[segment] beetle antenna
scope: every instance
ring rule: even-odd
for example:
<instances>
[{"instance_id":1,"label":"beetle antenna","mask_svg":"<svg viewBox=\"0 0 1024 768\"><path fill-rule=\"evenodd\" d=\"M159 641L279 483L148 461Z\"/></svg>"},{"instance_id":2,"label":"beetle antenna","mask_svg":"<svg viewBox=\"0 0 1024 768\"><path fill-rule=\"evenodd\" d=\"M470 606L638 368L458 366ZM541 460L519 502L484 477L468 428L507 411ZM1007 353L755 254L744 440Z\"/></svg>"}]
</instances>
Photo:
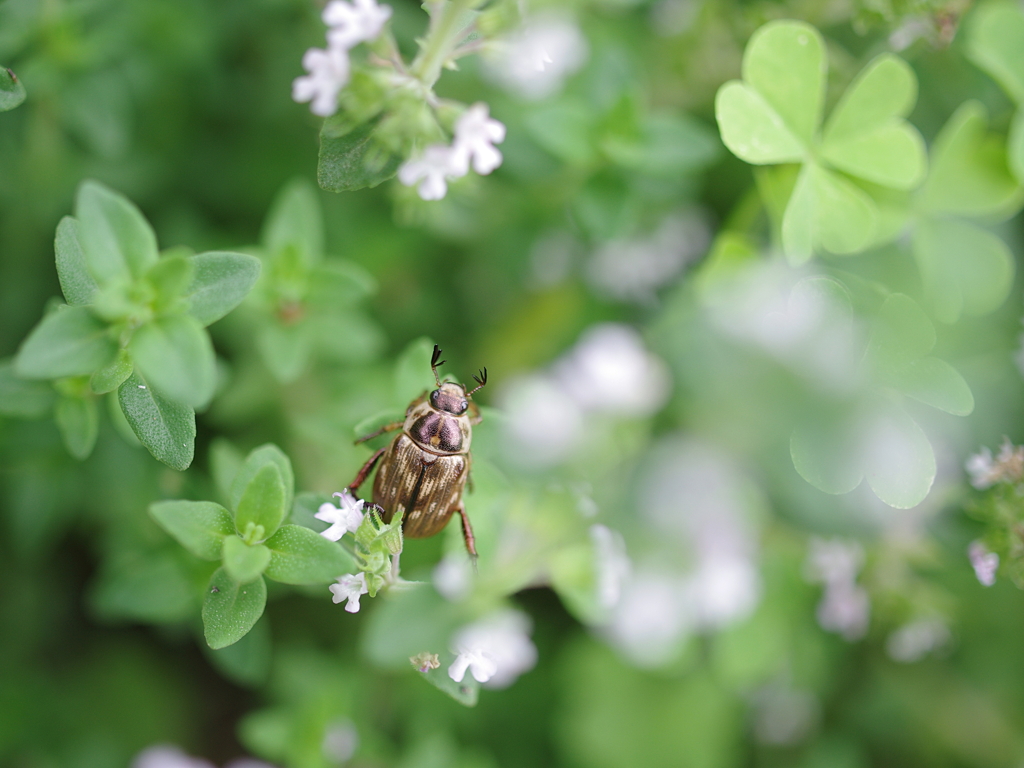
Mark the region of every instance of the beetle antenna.
<instances>
[{"instance_id":1,"label":"beetle antenna","mask_svg":"<svg viewBox=\"0 0 1024 768\"><path fill-rule=\"evenodd\" d=\"M487 381L487 370L485 366L479 373L479 376L475 375L472 378L477 382L478 386L466 394L468 398L474 393L486 385Z\"/></svg>"},{"instance_id":2,"label":"beetle antenna","mask_svg":"<svg viewBox=\"0 0 1024 768\"><path fill-rule=\"evenodd\" d=\"M436 343L435 343L431 361L431 366L434 377L438 387L441 387L441 381L437 372L437 367L444 364L446 361L442 359L439 363L437 359L441 356L442 351Z\"/></svg>"}]
</instances>

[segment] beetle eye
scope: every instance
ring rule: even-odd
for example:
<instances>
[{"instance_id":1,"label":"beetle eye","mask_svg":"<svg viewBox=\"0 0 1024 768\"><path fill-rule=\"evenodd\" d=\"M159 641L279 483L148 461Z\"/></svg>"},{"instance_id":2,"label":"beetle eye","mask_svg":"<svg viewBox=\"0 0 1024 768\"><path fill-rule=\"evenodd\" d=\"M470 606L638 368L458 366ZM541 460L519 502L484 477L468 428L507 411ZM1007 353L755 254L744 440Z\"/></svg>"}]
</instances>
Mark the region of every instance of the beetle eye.
<instances>
[{"instance_id":1,"label":"beetle eye","mask_svg":"<svg viewBox=\"0 0 1024 768\"><path fill-rule=\"evenodd\" d=\"M468 401L464 399L460 401L460 413L465 412L468 408Z\"/></svg>"}]
</instances>

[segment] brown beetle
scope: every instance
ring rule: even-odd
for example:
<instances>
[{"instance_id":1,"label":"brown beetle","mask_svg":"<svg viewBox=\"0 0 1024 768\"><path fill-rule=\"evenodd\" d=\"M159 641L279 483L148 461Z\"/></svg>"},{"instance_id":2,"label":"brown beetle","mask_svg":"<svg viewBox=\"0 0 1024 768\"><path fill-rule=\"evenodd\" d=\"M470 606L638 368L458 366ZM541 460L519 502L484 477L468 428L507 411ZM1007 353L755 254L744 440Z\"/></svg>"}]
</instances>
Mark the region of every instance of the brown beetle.
<instances>
[{"instance_id":1,"label":"brown beetle","mask_svg":"<svg viewBox=\"0 0 1024 768\"><path fill-rule=\"evenodd\" d=\"M402 432L387 446L375 452L348 486L354 495L383 456L373 486L372 501L383 510L382 519L388 523L400 507L404 510L403 535L413 538L426 538L441 531L455 512L460 514L466 548L473 559L477 556L472 529L462 498L470 467L471 427L481 422L478 408L471 400L472 395L487 383L486 367L474 379L479 386L470 391L458 383L440 380L437 371L441 350L435 344L430 365L438 388L422 395L409 405L404 420L390 423L373 433L359 438L358 443L401 428Z\"/></svg>"}]
</instances>

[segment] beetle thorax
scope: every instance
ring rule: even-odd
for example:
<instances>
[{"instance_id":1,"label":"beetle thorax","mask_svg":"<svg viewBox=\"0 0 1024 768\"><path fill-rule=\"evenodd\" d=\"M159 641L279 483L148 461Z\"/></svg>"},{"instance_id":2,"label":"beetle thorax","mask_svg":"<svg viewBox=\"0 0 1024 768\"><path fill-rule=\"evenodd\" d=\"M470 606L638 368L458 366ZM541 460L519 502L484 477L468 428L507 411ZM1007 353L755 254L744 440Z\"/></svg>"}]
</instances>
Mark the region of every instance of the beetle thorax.
<instances>
[{"instance_id":1,"label":"beetle thorax","mask_svg":"<svg viewBox=\"0 0 1024 768\"><path fill-rule=\"evenodd\" d=\"M440 454L467 454L470 448L471 428L468 414L457 415L435 408L427 397L424 401L417 403L408 411L403 429L421 449Z\"/></svg>"}]
</instances>

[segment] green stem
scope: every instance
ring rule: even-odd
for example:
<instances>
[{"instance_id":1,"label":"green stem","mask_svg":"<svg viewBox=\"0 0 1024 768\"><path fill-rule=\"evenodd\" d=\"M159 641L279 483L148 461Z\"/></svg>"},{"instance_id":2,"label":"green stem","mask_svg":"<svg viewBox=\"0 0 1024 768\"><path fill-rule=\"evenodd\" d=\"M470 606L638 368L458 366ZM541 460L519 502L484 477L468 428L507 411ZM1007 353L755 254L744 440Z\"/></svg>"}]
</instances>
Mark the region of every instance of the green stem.
<instances>
[{"instance_id":1,"label":"green stem","mask_svg":"<svg viewBox=\"0 0 1024 768\"><path fill-rule=\"evenodd\" d=\"M423 49L411 67L411 73L416 77L428 88L432 88L439 78L445 61L450 57L459 40L451 40L460 15L472 5L472 0L452 0L442 4L440 15L432 17L427 39Z\"/></svg>"}]
</instances>

